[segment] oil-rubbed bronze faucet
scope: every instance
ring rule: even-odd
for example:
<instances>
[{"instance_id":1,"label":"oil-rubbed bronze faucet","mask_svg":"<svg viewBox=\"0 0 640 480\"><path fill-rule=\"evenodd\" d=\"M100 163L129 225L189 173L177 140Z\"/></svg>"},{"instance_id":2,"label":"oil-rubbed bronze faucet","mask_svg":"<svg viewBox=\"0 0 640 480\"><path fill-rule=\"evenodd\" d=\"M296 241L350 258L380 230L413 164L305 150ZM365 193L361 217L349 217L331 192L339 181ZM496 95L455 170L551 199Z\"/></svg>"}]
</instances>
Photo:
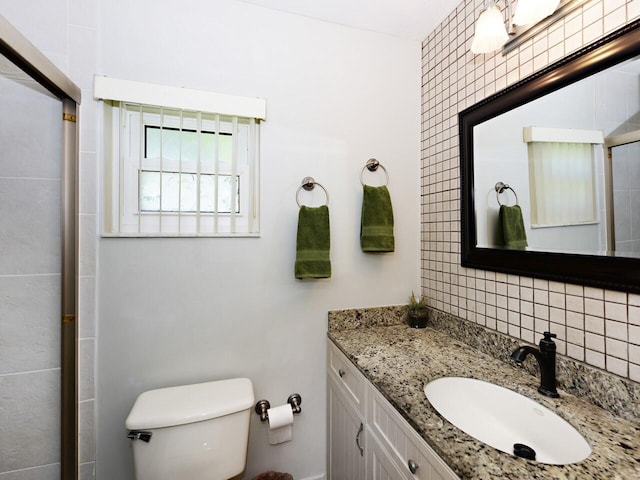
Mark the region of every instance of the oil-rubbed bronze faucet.
<instances>
[{"instance_id":1,"label":"oil-rubbed bronze faucet","mask_svg":"<svg viewBox=\"0 0 640 480\"><path fill-rule=\"evenodd\" d=\"M556 346L552 339L557 335L549 332L543 332L544 337L539 341L539 350L529 346L521 346L514 351L511 356L512 360L520 366L528 354L532 354L538 362L540 368L541 378L541 383L538 390L541 394L557 399L559 395L556 389Z\"/></svg>"}]
</instances>

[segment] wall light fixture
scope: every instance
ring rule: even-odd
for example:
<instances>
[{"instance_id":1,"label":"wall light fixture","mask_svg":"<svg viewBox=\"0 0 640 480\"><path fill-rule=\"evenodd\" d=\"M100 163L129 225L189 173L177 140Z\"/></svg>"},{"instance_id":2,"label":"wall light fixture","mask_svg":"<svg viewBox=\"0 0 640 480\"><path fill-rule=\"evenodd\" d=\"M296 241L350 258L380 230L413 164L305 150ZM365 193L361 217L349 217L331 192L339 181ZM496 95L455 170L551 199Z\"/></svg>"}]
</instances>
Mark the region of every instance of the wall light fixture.
<instances>
[{"instance_id":1,"label":"wall light fixture","mask_svg":"<svg viewBox=\"0 0 640 480\"><path fill-rule=\"evenodd\" d=\"M554 13L560 4L560 0L517 0L513 9L514 0L503 0L499 2L493 0L489 0L479 17L475 25L475 32L470 49L475 54L492 52L502 47L507 41L510 35L516 35L516 26L533 25ZM498 3L504 3L507 19L506 24Z\"/></svg>"}]
</instances>

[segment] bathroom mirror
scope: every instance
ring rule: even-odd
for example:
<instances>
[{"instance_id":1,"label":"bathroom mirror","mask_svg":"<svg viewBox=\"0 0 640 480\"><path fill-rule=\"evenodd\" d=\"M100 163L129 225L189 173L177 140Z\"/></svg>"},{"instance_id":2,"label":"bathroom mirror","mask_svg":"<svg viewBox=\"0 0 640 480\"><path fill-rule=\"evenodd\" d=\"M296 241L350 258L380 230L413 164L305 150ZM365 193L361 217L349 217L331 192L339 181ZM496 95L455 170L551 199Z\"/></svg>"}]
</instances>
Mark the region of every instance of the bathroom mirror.
<instances>
[{"instance_id":1,"label":"bathroom mirror","mask_svg":"<svg viewBox=\"0 0 640 480\"><path fill-rule=\"evenodd\" d=\"M640 293L640 21L635 21L459 113L462 205L462 266ZM502 233L504 224L499 218L500 206L510 207L517 203L520 207L526 246L506 247Z\"/></svg>"}]
</instances>

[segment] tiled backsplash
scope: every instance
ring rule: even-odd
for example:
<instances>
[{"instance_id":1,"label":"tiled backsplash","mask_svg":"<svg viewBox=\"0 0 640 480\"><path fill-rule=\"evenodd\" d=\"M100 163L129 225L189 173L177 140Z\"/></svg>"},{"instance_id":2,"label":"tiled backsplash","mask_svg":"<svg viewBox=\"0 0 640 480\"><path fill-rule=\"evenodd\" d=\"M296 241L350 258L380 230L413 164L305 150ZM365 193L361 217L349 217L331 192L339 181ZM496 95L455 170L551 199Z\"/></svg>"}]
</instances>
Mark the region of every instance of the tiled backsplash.
<instances>
[{"instance_id":1,"label":"tiled backsplash","mask_svg":"<svg viewBox=\"0 0 640 480\"><path fill-rule=\"evenodd\" d=\"M584 397L594 404L628 420L636 422L640 421L640 384L634 382L586 365L571 358L560 355L557 358L556 374L558 387L567 392L579 397ZM511 337L439 311L432 311L429 320L429 327L445 332L450 336L484 353L507 363L511 363L511 353L523 343ZM539 366L535 359L530 357L522 365L530 373L539 378Z\"/></svg>"},{"instance_id":2,"label":"tiled backsplash","mask_svg":"<svg viewBox=\"0 0 640 480\"><path fill-rule=\"evenodd\" d=\"M474 56L469 50L475 21L483 5L483 0L468 0L461 3L423 43L422 193L422 286L432 307L522 340L536 343L543 331L550 330L558 335L558 352L640 383L640 295L460 267L460 168L457 116L460 111L629 22L640 14L640 0L592 0L504 57L500 53Z\"/></svg>"}]
</instances>

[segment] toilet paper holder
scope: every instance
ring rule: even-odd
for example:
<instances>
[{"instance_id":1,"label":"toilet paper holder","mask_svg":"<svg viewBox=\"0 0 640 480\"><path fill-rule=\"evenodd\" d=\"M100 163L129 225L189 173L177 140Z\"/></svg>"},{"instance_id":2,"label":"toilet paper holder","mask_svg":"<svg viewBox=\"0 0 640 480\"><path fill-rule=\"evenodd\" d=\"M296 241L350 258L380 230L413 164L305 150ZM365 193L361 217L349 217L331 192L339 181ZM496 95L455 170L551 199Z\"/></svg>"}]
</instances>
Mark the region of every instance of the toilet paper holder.
<instances>
[{"instance_id":1,"label":"toilet paper holder","mask_svg":"<svg viewBox=\"0 0 640 480\"><path fill-rule=\"evenodd\" d=\"M260 420L263 422L268 420L268 415L267 411L270 407L270 401L263 399L256 402L255 409L256 413L260 416ZM293 414L301 414L301 409L300 405L302 402L301 396L295 392L288 397L287 401L291 406Z\"/></svg>"}]
</instances>

